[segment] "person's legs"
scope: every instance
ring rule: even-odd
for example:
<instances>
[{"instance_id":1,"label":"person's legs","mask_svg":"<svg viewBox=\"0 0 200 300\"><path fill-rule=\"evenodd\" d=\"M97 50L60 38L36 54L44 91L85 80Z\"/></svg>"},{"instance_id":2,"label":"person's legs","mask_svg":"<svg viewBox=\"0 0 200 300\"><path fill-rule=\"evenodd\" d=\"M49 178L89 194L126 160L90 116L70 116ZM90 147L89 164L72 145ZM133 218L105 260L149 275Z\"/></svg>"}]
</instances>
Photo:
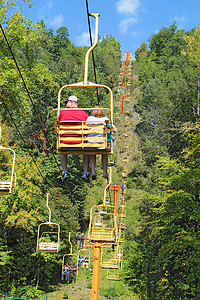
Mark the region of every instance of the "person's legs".
<instances>
[{"instance_id":1,"label":"person's legs","mask_svg":"<svg viewBox=\"0 0 200 300\"><path fill-rule=\"evenodd\" d=\"M66 280L69 280L69 271L67 271L66 274Z\"/></svg>"},{"instance_id":2,"label":"person's legs","mask_svg":"<svg viewBox=\"0 0 200 300\"><path fill-rule=\"evenodd\" d=\"M74 281L76 281L76 271L73 271L74 277Z\"/></svg>"},{"instance_id":3,"label":"person's legs","mask_svg":"<svg viewBox=\"0 0 200 300\"><path fill-rule=\"evenodd\" d=\"M88 172L89 166L89 156L87 155L83 155L83 163L84 173L82 177L83 180L87 182L89 182L89 176Z\"/></svg>"},{"instance_id":4,"label":"person's legs","mask_svg":"<svg viewBox=\"0 0 200 300\"><path fill-rule=\"evenodd\" d=\"M68 283L70 283L70 277L72 273L73 275L73 271L68 271L69 276L68 274L69 278L68 279Z\"/></svg>"},{"instance_id":5,"label":"person's legs","mask_svg":"<svg viewBox=\"0 0 200 300\"><path fill-rule=\"evenodd\" d=\"M107 179L108 179L107 169L108 161L108 155L106 154L102 154L102 161L103 173L103 177Z\"/></svg>"},{"instance_id":6,"label":"person's legs","mask_svg":"<svg viewBox=\"0 0 200 300\"><path fill-rule=\"evenodd\" d=\"M66 272L64 271L63 271L61 279L64 280L64 276Z\"/></svg>"},{"instance_id":7,"label":"person's legs","mask_svg":"<svg viewBox=\"0 0 200 300\"><path fill-rule=\"evenodd\" d=\"M65 154L61 154L61 164L63 171L63 176L62 181L64 181L68 180L69 177L67 171L67 155Z\"/></svg>"},{"instance_id":8,"label":"person's legs","mask_svg":"<svg viewBox=\"0 0 200 300\"><path fill-rule=\"evenodd\" d=\"M89 165L89 155L83 155L83 163L84 173L88 173Z\"/></svg>"},{"instance_id":9,"label":"person's legs","mask_svg":"<svg viewBox=\"0 0 200 300\"><path fill-rule=\"evenodd\" d=\"M92 176L95 175L95 171L96 161L96 155L90 155L89 157L90 161L91 169Z\"/></svg>"},{"instance_id":10,"label":"person's legs","mask_svg":"<svg viewBox=\"0 0 200 300\"><path fill-rule=\"evenodd\" d=\"M81 238L79 241L79 251L81 248Z\"/></svg>"},{"instance_id":11,"label":"person's legs","mask_svg":"<svg viewBox=\"0 0 200 300\"><path fill-rule=\"evenodd\" d=\"M66 171L67 169L67 155L65 154L61 154L61 164L63 171Z\"/></svg>"}]
</instances>

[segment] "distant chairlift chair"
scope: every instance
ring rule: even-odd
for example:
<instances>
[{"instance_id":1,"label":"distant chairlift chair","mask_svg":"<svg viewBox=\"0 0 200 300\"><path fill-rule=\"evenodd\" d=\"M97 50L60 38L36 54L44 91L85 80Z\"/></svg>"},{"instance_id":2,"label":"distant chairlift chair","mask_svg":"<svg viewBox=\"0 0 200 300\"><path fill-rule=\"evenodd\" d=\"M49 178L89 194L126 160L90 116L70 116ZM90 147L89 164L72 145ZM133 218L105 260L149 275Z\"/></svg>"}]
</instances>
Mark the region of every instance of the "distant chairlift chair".
<instances>
[{"instance_id":1,"label":"distant chairlift chair","mask_svg":"<svg viewBox=\"0 0 200 300\"><path fill-rule=\"evenodd\" d=\"M1 170L0 177L0 194L10 194L12 191L13 186L16 186L16 176L14 172L15 158L15 152L13 149L0 146L0 152L2 155L4 154L10 157L7 158L11 161L9 163L3 162L0 163L0 172ZM6 170L6 171L4 170L5 168Z\"/></svg>"},{"instance_id":2,"label":"distant chairlift chair","mask_svg":"<svg viewBox=\"0 0 200 300\"><path fill-rule=\"evenodd\" d=\"M58 252L60 249L60 225L56 223L51 222L51 211L48 205L48 193L47 196L47 202L46 204L49 211L49 221L44 223L41 223L38 227L37 242L36 251L41 252Z\"/></svg>"}]
</instances>

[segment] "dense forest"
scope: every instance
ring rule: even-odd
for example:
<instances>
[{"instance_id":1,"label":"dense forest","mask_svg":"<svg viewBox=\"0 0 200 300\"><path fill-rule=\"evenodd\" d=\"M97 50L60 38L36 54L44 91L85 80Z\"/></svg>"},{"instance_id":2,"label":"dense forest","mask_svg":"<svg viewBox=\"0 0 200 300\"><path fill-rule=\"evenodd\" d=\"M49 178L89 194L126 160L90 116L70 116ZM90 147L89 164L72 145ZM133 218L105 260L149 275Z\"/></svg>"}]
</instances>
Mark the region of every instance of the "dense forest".
<instances>
[{"instance_id":1,"label":"dense forest","mask_svg":"<svg viewBox=\"0 0 200 300\"><path fill-rule=\"evenodd\" d=\"M120 185L122 165L120 149L123 138L120 134L121 120L127 118L132 125L135 116L139 116L139 121L130 127L135 147L129 159L126 197L127 205L127 225L123 261L123 282L141 299L200 299L200 198L200 137L199 132L200 110L199 96L200 90L200 26L187 32L178 29L175 22L168 28L161 28L159 32L149 38L148 45L144 42L136 52L132 65L130 89L131 93L130 110L125 117L116 118L121 108L115 108L115 123L119 130L119 136L115 137L116 150L114 156L115 166L114 181ZM102 177L98 176L97 181L88 185L80 180L83 169L81 156L71 155L69 161L70 176L68 185L63 184L61 178L62 174L59 156L56 152L56 136L52 120L52 109L57 108L57 94L60 87L64 85L82 81L84 77L84 58L88 47L77 47L71 43L67 27L60 27L56 33L46 27L43 21L34 25L31 20L26 20L22 13L16 10L15 1L1 1L0 14L1 27L0 34L0 68L1 72L0 87L0 107L1 145L14 149L16 153L16 192L10 195L0 195L0 296L8 294L26 297L39 297L41 293L49 291L49 286L60 282L60 268L63 254L70 250L67 233L72 232L71 238L74 246L76 232L86 232L89 221L89 210L92 205L97 204L102 195L104 184ZM94 52L98 83L107 84L113 91L115 103L119 102L118 94L121 59L120 45L113 36L100 37ZM36 252L36 243L38 224L48 220L48 211L46 207L46 192L50 195L49 201L52 211L52 220L61 225L61 249L59 253L53 254ZM89 91L82 90L77 92L80 100L80 107L91 107L97 104L96 94ZM93 60L89 60L89 79L94 82ZM108 98L103 93L99 95L102 106L108 105ZM1 156L1 161L7 161L7 157ZM100 161L97 174L101 173Z\"/></svg>"}]
</instances>

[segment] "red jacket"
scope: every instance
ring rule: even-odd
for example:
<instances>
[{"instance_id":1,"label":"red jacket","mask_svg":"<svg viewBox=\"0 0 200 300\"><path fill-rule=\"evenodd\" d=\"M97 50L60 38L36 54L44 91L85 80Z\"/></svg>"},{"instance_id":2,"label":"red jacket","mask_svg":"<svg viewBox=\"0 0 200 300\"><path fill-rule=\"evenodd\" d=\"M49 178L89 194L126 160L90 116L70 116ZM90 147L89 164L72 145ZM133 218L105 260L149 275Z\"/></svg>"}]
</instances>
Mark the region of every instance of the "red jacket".
<instances>
[{"instance_id":1,"label":"red jacket","mask_svg":"<svg viewBox=\"0 0 200 300\"><path fill-rule=\"evenodd\" d=\"M80 110L65 110L61 111L58 117L58 119L61 123L61 125L80 125L83 123L81 122L69 122L72 121L86 121L88 117L88 116L84 111ZM82 135L80 134L63 134L62 137L67 137L71 136L72 137L77 137ZM62 141L62 143L80 143L82 142L78 140L76 141ZM65 130L64 127L63 130ZM74 108L76 107L71 107ZM75 127L74 129L76 129Z\"/></svg>"}]
</instances>

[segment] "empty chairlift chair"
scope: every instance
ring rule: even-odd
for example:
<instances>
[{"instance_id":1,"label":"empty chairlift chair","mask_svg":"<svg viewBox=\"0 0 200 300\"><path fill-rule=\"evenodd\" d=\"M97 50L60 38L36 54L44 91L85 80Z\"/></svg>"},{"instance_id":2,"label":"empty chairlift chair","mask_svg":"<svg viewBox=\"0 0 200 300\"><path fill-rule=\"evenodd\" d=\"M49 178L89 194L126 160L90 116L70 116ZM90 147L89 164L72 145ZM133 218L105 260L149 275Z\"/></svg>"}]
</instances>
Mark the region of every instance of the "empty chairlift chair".
<instances>
[{"instance_id":1,"label":"empty chairlift chair","mask_svg":"<svg viewBox=\"0 0 200 300\"><path fill-rule=\"evenodd\" d=\"M123 248L119 245L117 245L115 252L115 256L118 258L119 262L119 267L117 268L107 268L107 279L110 280L117 281L121 280L122 270L122 264L123 252Z\"/></svg>"},{"instance_id":2,"label":"empty chairlift chair","mask_svg":"<svg viewBox=\"0 0 200 300\"><path fill-rule=\"evenodd\" d=\"M98 205L92 207L90 213L90 221L88 235L88 239L91 241L95 241L108 242L112 243L116 241L117 226L116 217L113 213L114 209L114 206L110 205Z\"/></svg>"},{"instance_id":3,"label":"empty chairlift chair","mask_svg":"<svg viewBox=\"0 0 200 300\"><path fill-rule=\"evenodd\" d=\"M122 272L120 268L120 270L116 269L118 270L107 269L107 280L120 281L122 276Z\"/></svg>"},{"instance_id":4,"label":"empty chairlift chair","mask_svg":"<svg viewBox=\"0 0 200 300\"><path fill-rule=\"evenodd\" d=\"M113 244L109 247L111 248L103 248L102 252L101 253L101 268L108 269L119 269L121 266L123 252L122 247L119 246L119 245L114 249L111 247L115 245Z\"/></svg>"},{"instance_id":5,"label":"empty chairlift chair","mask_svg":"<svg viewBox=\"0 0 200 300\"><path fill-rule=\"evenodd\" d=\"M13 149L0 146L0 194L10 194L12 191L13 186L15 186L16 182L16 177L14 172L15 158L15 152Z\"/></svg>"},{"instance_id":6,"label":"empty chairlift chair","mask_svg":"<svg viewBox=\"0 0 200 300\"><path fill-rule=\"evenodd\" d=\"M41 252L58 252L60 248L60 225L56 223L51 222L51 211L48 205L48 193L47 196L47 204L46 204L49 211L49 221L47 222L42 223L38 226L37 243L36 251Z\"/></svg>"}]
</instances>

